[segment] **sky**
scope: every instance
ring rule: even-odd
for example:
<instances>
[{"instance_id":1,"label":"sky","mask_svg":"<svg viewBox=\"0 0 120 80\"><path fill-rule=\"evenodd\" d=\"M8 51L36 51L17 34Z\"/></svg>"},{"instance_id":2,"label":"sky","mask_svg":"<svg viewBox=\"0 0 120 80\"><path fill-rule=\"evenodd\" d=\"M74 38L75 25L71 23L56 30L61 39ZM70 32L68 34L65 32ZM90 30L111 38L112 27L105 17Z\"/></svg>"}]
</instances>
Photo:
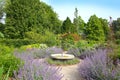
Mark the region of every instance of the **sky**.
<instances>
[{"instance_id":1,"label":"sky","mask_svg":"<svg viewBox=\"0 0 120 80\"><path fill-rule=\"evenodd\" d=\"M120 17L120 0L41 0L52 7L54 11L58 14L59 19L63 21L64 19L65 21L66 17L68 17L72 20L70 21L73 21L75 9L76 7L78 10L78 15L81 16L84 21L87 22L91 15L95 15L94 14L100 18L100 17L105 19L109 20L110 15L113 19L114 20L115 20Z\"/></svg>"}]
</instances>

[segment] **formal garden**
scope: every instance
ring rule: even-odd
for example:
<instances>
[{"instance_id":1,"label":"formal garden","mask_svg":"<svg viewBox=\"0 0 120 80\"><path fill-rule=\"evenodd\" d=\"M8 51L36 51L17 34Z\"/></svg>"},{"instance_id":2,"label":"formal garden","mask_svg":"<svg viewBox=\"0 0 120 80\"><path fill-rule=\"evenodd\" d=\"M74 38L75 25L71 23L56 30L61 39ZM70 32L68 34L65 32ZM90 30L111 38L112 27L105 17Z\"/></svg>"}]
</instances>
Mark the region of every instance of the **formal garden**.
<instances>
[{"instance_id":1,"label":"formal garden","mask_svg":"<svg viewBox=\"0 0 120 80\"><path fill-rule=\"evenodd\" d=\"M75 16L73 22L72 22L68 16L66 20L62 21L58 19L58 14L53 11L52 7L42 1L36 0L0 0L0 18L1 20L4 15L6 16L5 21L5 23L0 23L0 80L61 80L65 76L59 71L61 71L61 67L59 66L65 66L78 64L78 68L79 76L83 78L85 80L120 80L120 18L116 19L118 20L113 20L112 25L112 29L108 24L108 20L106 19L98 18L95 14L90 17L87 23L86 23L82 20L81 16L79 16L77 8L75 8ZM58 55L56 56L53 55Z\"/></svg>"}]
</instances>

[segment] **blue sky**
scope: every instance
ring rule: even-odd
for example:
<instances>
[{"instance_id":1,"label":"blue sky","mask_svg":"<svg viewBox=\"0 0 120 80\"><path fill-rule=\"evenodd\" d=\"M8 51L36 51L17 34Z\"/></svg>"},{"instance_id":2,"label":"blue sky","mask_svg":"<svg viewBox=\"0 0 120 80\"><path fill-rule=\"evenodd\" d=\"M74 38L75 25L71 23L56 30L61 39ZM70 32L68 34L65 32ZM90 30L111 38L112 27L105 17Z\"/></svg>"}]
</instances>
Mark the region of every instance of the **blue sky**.
<instances>
[{"instance_id":1,"label":"blue sky","mask_svg":"<svg viewBox=\"0 0 120 80\"><path fill-rule=\"evenodd\" d=\"M78 10L79 15L80 15L85 22L87 22L90 16L94 14L95 14L99 17L101 17L109 20L109 16L113 16L112 17L115 21L119 16L120 18L120 0L41 0L51 6L56 13L58 14L59 18L59 19L64 20L65 20L67 16L71 18L69 19L73 20L74 16L74 12L76 7Z\"/></svg>"}]
</instances>

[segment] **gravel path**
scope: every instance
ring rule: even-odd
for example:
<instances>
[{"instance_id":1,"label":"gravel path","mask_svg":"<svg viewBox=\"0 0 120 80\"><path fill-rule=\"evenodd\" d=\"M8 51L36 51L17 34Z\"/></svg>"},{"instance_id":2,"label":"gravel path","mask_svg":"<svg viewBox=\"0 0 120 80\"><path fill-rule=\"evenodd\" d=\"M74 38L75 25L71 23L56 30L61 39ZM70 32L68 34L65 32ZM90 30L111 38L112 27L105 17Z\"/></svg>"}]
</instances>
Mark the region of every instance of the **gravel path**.
<instances>
[{"instance_id":1,"label":"gravel path","mask_svg":"<svg viewBox=\"0 0 120 80\"><path fill-rule=\"evenodd\" d=\"M78 64L75 65L65 66L61 66L62 70L59 72L61 73L65 76L61 79L63 80L84 80L80 78L78 70Z\"/></svg>"}]
</instances>

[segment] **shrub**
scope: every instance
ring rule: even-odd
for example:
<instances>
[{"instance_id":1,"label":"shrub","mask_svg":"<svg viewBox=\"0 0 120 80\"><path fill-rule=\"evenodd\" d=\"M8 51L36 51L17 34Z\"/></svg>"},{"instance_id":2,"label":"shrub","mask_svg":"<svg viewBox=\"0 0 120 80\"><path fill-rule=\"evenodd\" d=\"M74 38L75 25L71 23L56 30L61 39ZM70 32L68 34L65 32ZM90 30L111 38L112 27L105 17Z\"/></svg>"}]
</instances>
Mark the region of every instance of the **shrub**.
<instances>
[{"instance_id":1,"label":"shrub","mask_svg":"<svg viewBox=\"0 0 120 80\"><path fill-rule=\"evenodd\" d=\"M63 34L60 36L61 44L62 49L67 50L72 46L70 45L74 45L74 38L70 33L66 33L64 34Z\"/></svg>"},{"instance_id":2,"label":"shrub","mask_svg":"<svg viewBox=\"0 0 120 80\"><path fill-rule=\"evenodd\" d=\"M81 59L85 59L86 57L91 56L95 53L95 49L93 50L86 50L88 49L84 50L80 48L73 48L67 51L69 52L66 53L71 54L72 54L76 57Z\"/></svg>"},{"instance_id":3,"label":"shrub","mask_svg":"<svg viewBox=\"0 0 120 80\"><path fill-rule=\"evenodd\" d=\"M49 46L55 46L57 44L56 35L52 32L46 30L44 33L44 34L41 35L41 41L40 39L41 43L47 44Z\"/></svg>"},{"instance_id":4,"label":"shrub","mask_svg":"<svg viewBox=\"0 0 120 80\"><path fill-rule=\"evenodd\" d=\"M29 45L25 45L20 47L19 49L21 50L34 49L34 48L39 49L46 49L47 47L47 45L45 44L33 44Z\"/></svg>"},{"instance_id":5,"label":"shrub","mask_svg":"<svg viewBox=\"0 0 120 80\"><path fill-rule=\"evenodd\" d=\"M13 75L13 71L18 69L18 66L20 62L20 60L16 58L13 54L13 51L14 49L10 47L2 45L0 45L0 66L4 65L4 73L6 74L11 66L10 72L9 70L9 75L12 76Z\"/></svg>"},{"instance_id":6,"label":"shrub","mask_svg":"<svg viewBox=\"0 0 120 80\"><path fill-rule=\"evenodd\" d=\"M16 47L21 47L21 46L30 44L39 43L39 40L38 42L36 41L31 40L27 39L2 39L1 41L0 39L0 43L4 44L4 45Z\"/></svg>"},{"instance_id":7,"label":"shrub","mask_svg":"<svg viewBox=\"0 0 120 80\"><path fill-rule=\"evenodd\" d=\"M0 80L10 80L8 79L9 77L10 67L6 75L4 75L4 68L3 67L4 66L0 67Z\"/></svg>"},{"instance_id":8,"label":"shrub","mask_svg":"<svg viewBox=\"0 0 120 80\"><path fill-rule=\"evenodd\" d=\"M93 54L98 47L100 47L98 43L97 45L96 42L90 41L81 40L77 42L76 42L74 46L70 49L69 49L67 53L72 54L81 59L83 59L87 57L88 56L94 55Z\"/></svg>"},{"instance_id":9,"label":"shrub","mask_svg":"<svg viewBox=\"0 0 120 80\"><path fill-rule=\"evenodd\" d=\"M120 39L120 31L116 31L115 36L116 39Z\"/></svg>"},{"instance_id":10,"label":"shrub","mask_svg":"<svg viewBox=\"0 0 120 80\"><path fill-rule=\"evenodd\" d=\"M59 72L61 69L58 67L54 67L47 64L46 63L44 60L40 59L34 59L33 55L26 53L20 53L22 54L19 53L15 55L17 56L17 57L24 61L24 65L18 70L20 71L13 73L15 74L15 78L17 79L24 80L61 80L63 76Z\"/></svg>"},{"instance_id":11,"label":"shrub","mask_svg":"<svg viewBox=\"0 0 120 80\"><path fill-rule=\"evenodd\" d=\"M25 51L24 52L22 51L24 53L30 54L34 56L34 58L45 58L50 57L51 54L60 53L64 52L63 51L61 48L57 47L49 47L45 49L34 49L36 48L32 49L28 49Z\"/></svg>"},{"instance_id":12,"label":"shrub","mask_svg":"<svg viewBox=\"0 0 120 80\"><path fill-rule=\"evenodd\" d=\"M114 64L113 66L113 61L108 57L107 56L107 50L104 50L98 49L94 55L89 57L86 57L82 63L80 63L79 68L80 76L86 79L87 80L119 80L120 78L120 71L119 73L120 68L118 65L116 68Z\"/></svg>"},{"instance_id":13,"label":"shrub","mask_svg":"<svg viewBox=\"0 0 120 80\"><path fill-rule=\"evenodd\" d=\"M109 56L114 62L115 65L117 65L120 59L120 45L115 45L114 44L113 49L110 55Z\"/></svg>"},{"instance_id":14,"label":"shrub","mask_svg":"<svg viewBox=\"0 0 120 80\"><path fill-rule=\"evenodd\" d=\"M81 40L77 42L76 42L74 46L83 50L89 50L94 49L101 43L99 43L95 41L93 41L89 40L91 41Z\"/></svg>"}]
</instances>

